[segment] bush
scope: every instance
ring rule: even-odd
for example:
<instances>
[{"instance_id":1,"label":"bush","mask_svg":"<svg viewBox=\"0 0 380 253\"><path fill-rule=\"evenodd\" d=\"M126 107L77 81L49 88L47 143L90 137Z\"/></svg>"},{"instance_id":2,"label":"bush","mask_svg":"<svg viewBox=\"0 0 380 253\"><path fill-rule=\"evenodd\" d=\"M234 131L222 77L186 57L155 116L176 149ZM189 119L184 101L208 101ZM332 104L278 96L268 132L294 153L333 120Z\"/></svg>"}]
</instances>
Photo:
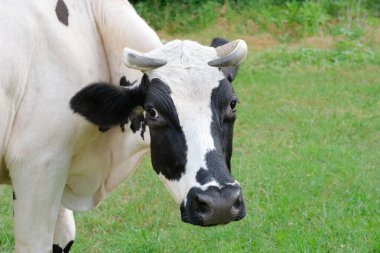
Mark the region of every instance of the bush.
<instances>
[{"instance_id":1,"label":"bush","mask_svg":"<svg viewBox=\"0 0 380 253\"><path fill-rule=\"evenodd\" d=\"M147 22L157 30L164 30L169 33L186 33L204 29L216 22L220 18L229 23L234 31L238 30L249 34L253 32L248 29L239 29L250 22L258 25L259 30L268 32L282 40L313 35L346 35L359 37L366 33L367 26L377 26L380 9L380 0L254 0L176 0L172 1L166 0L133 0L132 2L137 10Z\"/></svg>"},{"instance_id":2,"label":"bush","mask_svg":"<svg viewBox=\"0 0 380 253\"><path fill-rule=\"evenodd\" d=\"M156 1L130 1L135 3L134 6L139 14L151 25L156 29L161 30L163 29L170 33L187 32L197 29L202 29L215 22L218 15L217 9L221 6L217 1L202 1L198 0L178 1L154 0Z\"/></svg>"}]
</instances>

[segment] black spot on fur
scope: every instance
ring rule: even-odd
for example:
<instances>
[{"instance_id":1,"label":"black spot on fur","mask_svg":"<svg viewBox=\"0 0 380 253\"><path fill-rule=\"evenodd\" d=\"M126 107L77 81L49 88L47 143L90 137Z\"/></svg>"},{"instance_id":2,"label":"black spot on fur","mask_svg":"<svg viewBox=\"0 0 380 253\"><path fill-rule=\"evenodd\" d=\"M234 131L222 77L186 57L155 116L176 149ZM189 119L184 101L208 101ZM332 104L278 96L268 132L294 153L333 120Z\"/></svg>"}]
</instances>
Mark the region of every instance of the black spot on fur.
<instances>
[{"instance_id":1,"label":"black spot on fur","mask_svg":"<svg viewBox=\"0 0 380 253\"><path fill-rule=\"evenodd\" d=\"M146 124L147 126L145 119L144 120L142 123L142 125L140 135L144 141L144 134L146 130Z\"/></svg>"},{"instance_id":2,"label":"black spot on fur","mask_svg":"<svg viewBox=\"0 0 380 253\"><path fill-rule=\"evenodd\" d=\"M109 127L100 127L102 126L98 127L98 130L101 132L106 132L111 128Z\"/></svg>"},{"instance_id":3,"label":"black spot on fur","mask_svg":"<svg viewBox=\"0 0 380 253\"><path fill-rule=\"evenodd\" d=\"M156 119L151 119L147 118L147 123L149 127L151 138L151 157L153 167L157 174L162 173L167 179L174 180L179 180L184 172L187 161L187 146L185 137L182 129L179 123L178 115L173 101L170 96L171 92L170 88L161 79L153 79L150 83L144 107L145 109L150 108L154 108L159 112L160 117Z\"/></svg>"},{"instance_id":4,"label":"black spot on fur","mask_svg":"<svg viewBox=\"0 0 380 253\"><path fill-rule=\"evenodd\" d=\"M208 172L203 168L201 168L197 173L196 178L197 182L198 182L202 185L206 184L207 183L212 181L212 178Z\"/></svg>"},{"instance_id":5,"label":"black spot on fur","mask_svg":"<svg viewBox=\"0 0 380 253\"><path fill-rule=\"evenodd\" d=\"M69 12L67 7L64 1L62 0L58 0L55 10L58 20L63 24L67 26L68 26L68 22Z\"/></svg>"},{"instance_id":6,"label":"black spot on fur","mask_svg":"<svg viewBox=\"0 0 380 253\"><path fill-rule=\"evenodd\" d=\"M215 48L223 45L229 42L230 41L224 38L217 37L213 38L213 39L211 43L211 47L214 47Z\"/></svg>"},{"instance_id":7,"label":"black spot on fur","mask_svg":"<svg viewBox=\"0 0 380 253\"><path fill-rule=\"evenodd\" d=\"M55 244L53 244L53 253L69 253L72 246L74 242L72 239L72 242L71 240L63 250L59 245Z\"/></svg>"},{"instance_id":8,"label":"black spot on fur","mask_svg":"<svg viewBox=\"0 0 380 253\"><path fill-rule=\"evenodd\" d=\"M206 162L209 176L215 179L219 184L223 185L229 183L234 183L234 180L225 162L225 158L223 154L223 153L222 153L215 150L208 152L206 155Z\"/></svg>"},{"instance_id":9,"label":"black spot on fur","mask_svg":"<svg viewBox=\"0 0 380 253\"><path fill-rule=\"evenodd\" d=\"M16 200L16 195L14 191L12 192L13 194L13 200Z\"/></svg>"},{"instance_id":10,"label":"black spot on fur","mask_svg":"<svg viewBox=\"0 0 380 253\"><path fill-rule=\"evenodd\" d=\"M123 78L122 76L119 83L120 85L121 86L125 87L132 86L138 81L136 80L133 82L128 81L124 75Z\"/></svg>"},{"instance_id":11,"label":"black spot on fur","mask_svg":"<svg viewBox=\"0 0 380 253\"><path fill-rule=\"evenodd\" d=\"M133 116L130 121L131 122L130 127L130 128L133 132L134 133L138 131L142 128L142 125L145 119L144 120L144 116L142 112L141 113Z\"/></svg>"}]
</instances>

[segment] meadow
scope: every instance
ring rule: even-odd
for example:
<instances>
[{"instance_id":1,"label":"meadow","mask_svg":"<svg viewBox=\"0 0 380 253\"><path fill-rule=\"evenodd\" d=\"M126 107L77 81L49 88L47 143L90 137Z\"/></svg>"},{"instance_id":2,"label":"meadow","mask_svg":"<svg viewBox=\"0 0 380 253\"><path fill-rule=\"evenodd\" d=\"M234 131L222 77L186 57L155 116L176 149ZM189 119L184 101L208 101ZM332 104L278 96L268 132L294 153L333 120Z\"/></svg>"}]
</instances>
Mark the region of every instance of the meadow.
<instances>
[{"instance_id":1,"label":"meadow","mask_svg":"<svg viewBox=\"0 0 380 253\"><path fill-rule=\"evenodd\" d=\"M181 222L179 208L168 194L151 167L149 156L143 159L136 172L114 191L108 198L92 211L76 214L77 235L72 252L106 253L133 252L360 252L380 252L380 31L376 14L360 15L366 10L364 4L359 13L354 16L350 28L347 19L335 21L332 15L317 27L307 28L297 21L292 27L289 23L264 27L258 23L241 22L241 16L230 16L207 21L198 31L177 30L152 22L163 39L190 38L208 44L213 36L227 37L231 39L243 38L247 41L250 51L233 85L240 101L234 137L234 151L232 159L232 173L242 186L248 214L243 220L226 225L206 228L192 226ZM12 252L14 241L12 226L12 192L10 187L0 186L0 252ZM265 10L280 11L286 7L274 5L260 10L265 21ZM215 5L211 3L220 13L229 13L224 4L218 7L218 0ZM140 0L138 10L144 11Z\"/></svg>"}]
</instances>

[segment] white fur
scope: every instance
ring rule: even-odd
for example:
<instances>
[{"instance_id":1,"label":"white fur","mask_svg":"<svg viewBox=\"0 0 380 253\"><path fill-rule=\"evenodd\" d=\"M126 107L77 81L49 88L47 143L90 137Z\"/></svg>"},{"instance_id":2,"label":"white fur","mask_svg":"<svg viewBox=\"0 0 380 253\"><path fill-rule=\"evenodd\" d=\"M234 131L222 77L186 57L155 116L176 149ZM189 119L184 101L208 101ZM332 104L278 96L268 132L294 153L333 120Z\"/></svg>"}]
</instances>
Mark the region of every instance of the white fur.
<instances>
[{"instance_id":1,"label":"white fur","mask_svg":"<svg viewBox=\"0 0 380 253\"><path fill-rule=\"evenodd\" d=\"M121 61L121 50L127 46L143 52L161 47L161 42L155 33L136 13L127 1L119 0L64 0L69 10L69 27L64 25L58 21L55 11L57 1L2 0L0 4L0 75L1 79L0 96L0 183L11 183L17 197L14 203L14 226L16 246L15 253L50 252L53 242L54 230L62 198L64 206L77 210L87 210L92 208L100 201L134 169L138 161L149 148L149 138L144 142L138 133L134 134L126 126L126 132L122 133L118 128L103 134L81 117L73 114L69 107L69 100L73 95L87 84L97 81L106 81L118 84L120 79L124 74L131 82L141 77L141 72L131 69L127 69ZM64 241L63 234L56 233L56 241Z\"/></svg>"},{"instance_id":2,"label":"white fur","mask_svg":"<svg viewBox=\"0 0 380 253\"><path fill-rule=\"evenodd\" d=\"M74 218L73 213L72 211L67 209L63 207L61 207L59 211L54 234L54 239L53 243L60 246L62 249L66 247L69 242L75 238L75 235L76 231Z\"/></svg>"}]
</instances>

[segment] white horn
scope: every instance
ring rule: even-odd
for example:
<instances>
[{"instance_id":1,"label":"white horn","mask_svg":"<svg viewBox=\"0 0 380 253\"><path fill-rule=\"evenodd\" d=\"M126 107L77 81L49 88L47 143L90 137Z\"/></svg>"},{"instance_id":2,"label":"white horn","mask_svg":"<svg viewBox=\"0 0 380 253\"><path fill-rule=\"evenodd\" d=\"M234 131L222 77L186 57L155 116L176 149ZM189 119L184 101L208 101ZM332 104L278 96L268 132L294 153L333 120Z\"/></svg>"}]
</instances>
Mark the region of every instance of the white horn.
<instances>
[{"instance_id":1,"label":"white horn","mask_svg":"<svg viewBox=\"0 0 380 253\"><path fill-rule=\"evenodd\" d=\"M247 45L245 41L243 40L235 40L219 47L215 48L216 52L217 52L218 58L209 62L208 61L208 65L215 67L226 67L239 65L246 57L247 55Z\"/></svg>"},{"instance_id":2,"label":"white horn","mask_svg":"<svg viewBox=\"0 0 380 253\"><path fill-rule=\"evenodd\" d=\"M124 48L123 51L123 61L127 67L143 71L155 69L160 67L166 65L167 61L162 59L157 59L146 56L145 54L129 48Z\"/></svg>"}]
</instances>

